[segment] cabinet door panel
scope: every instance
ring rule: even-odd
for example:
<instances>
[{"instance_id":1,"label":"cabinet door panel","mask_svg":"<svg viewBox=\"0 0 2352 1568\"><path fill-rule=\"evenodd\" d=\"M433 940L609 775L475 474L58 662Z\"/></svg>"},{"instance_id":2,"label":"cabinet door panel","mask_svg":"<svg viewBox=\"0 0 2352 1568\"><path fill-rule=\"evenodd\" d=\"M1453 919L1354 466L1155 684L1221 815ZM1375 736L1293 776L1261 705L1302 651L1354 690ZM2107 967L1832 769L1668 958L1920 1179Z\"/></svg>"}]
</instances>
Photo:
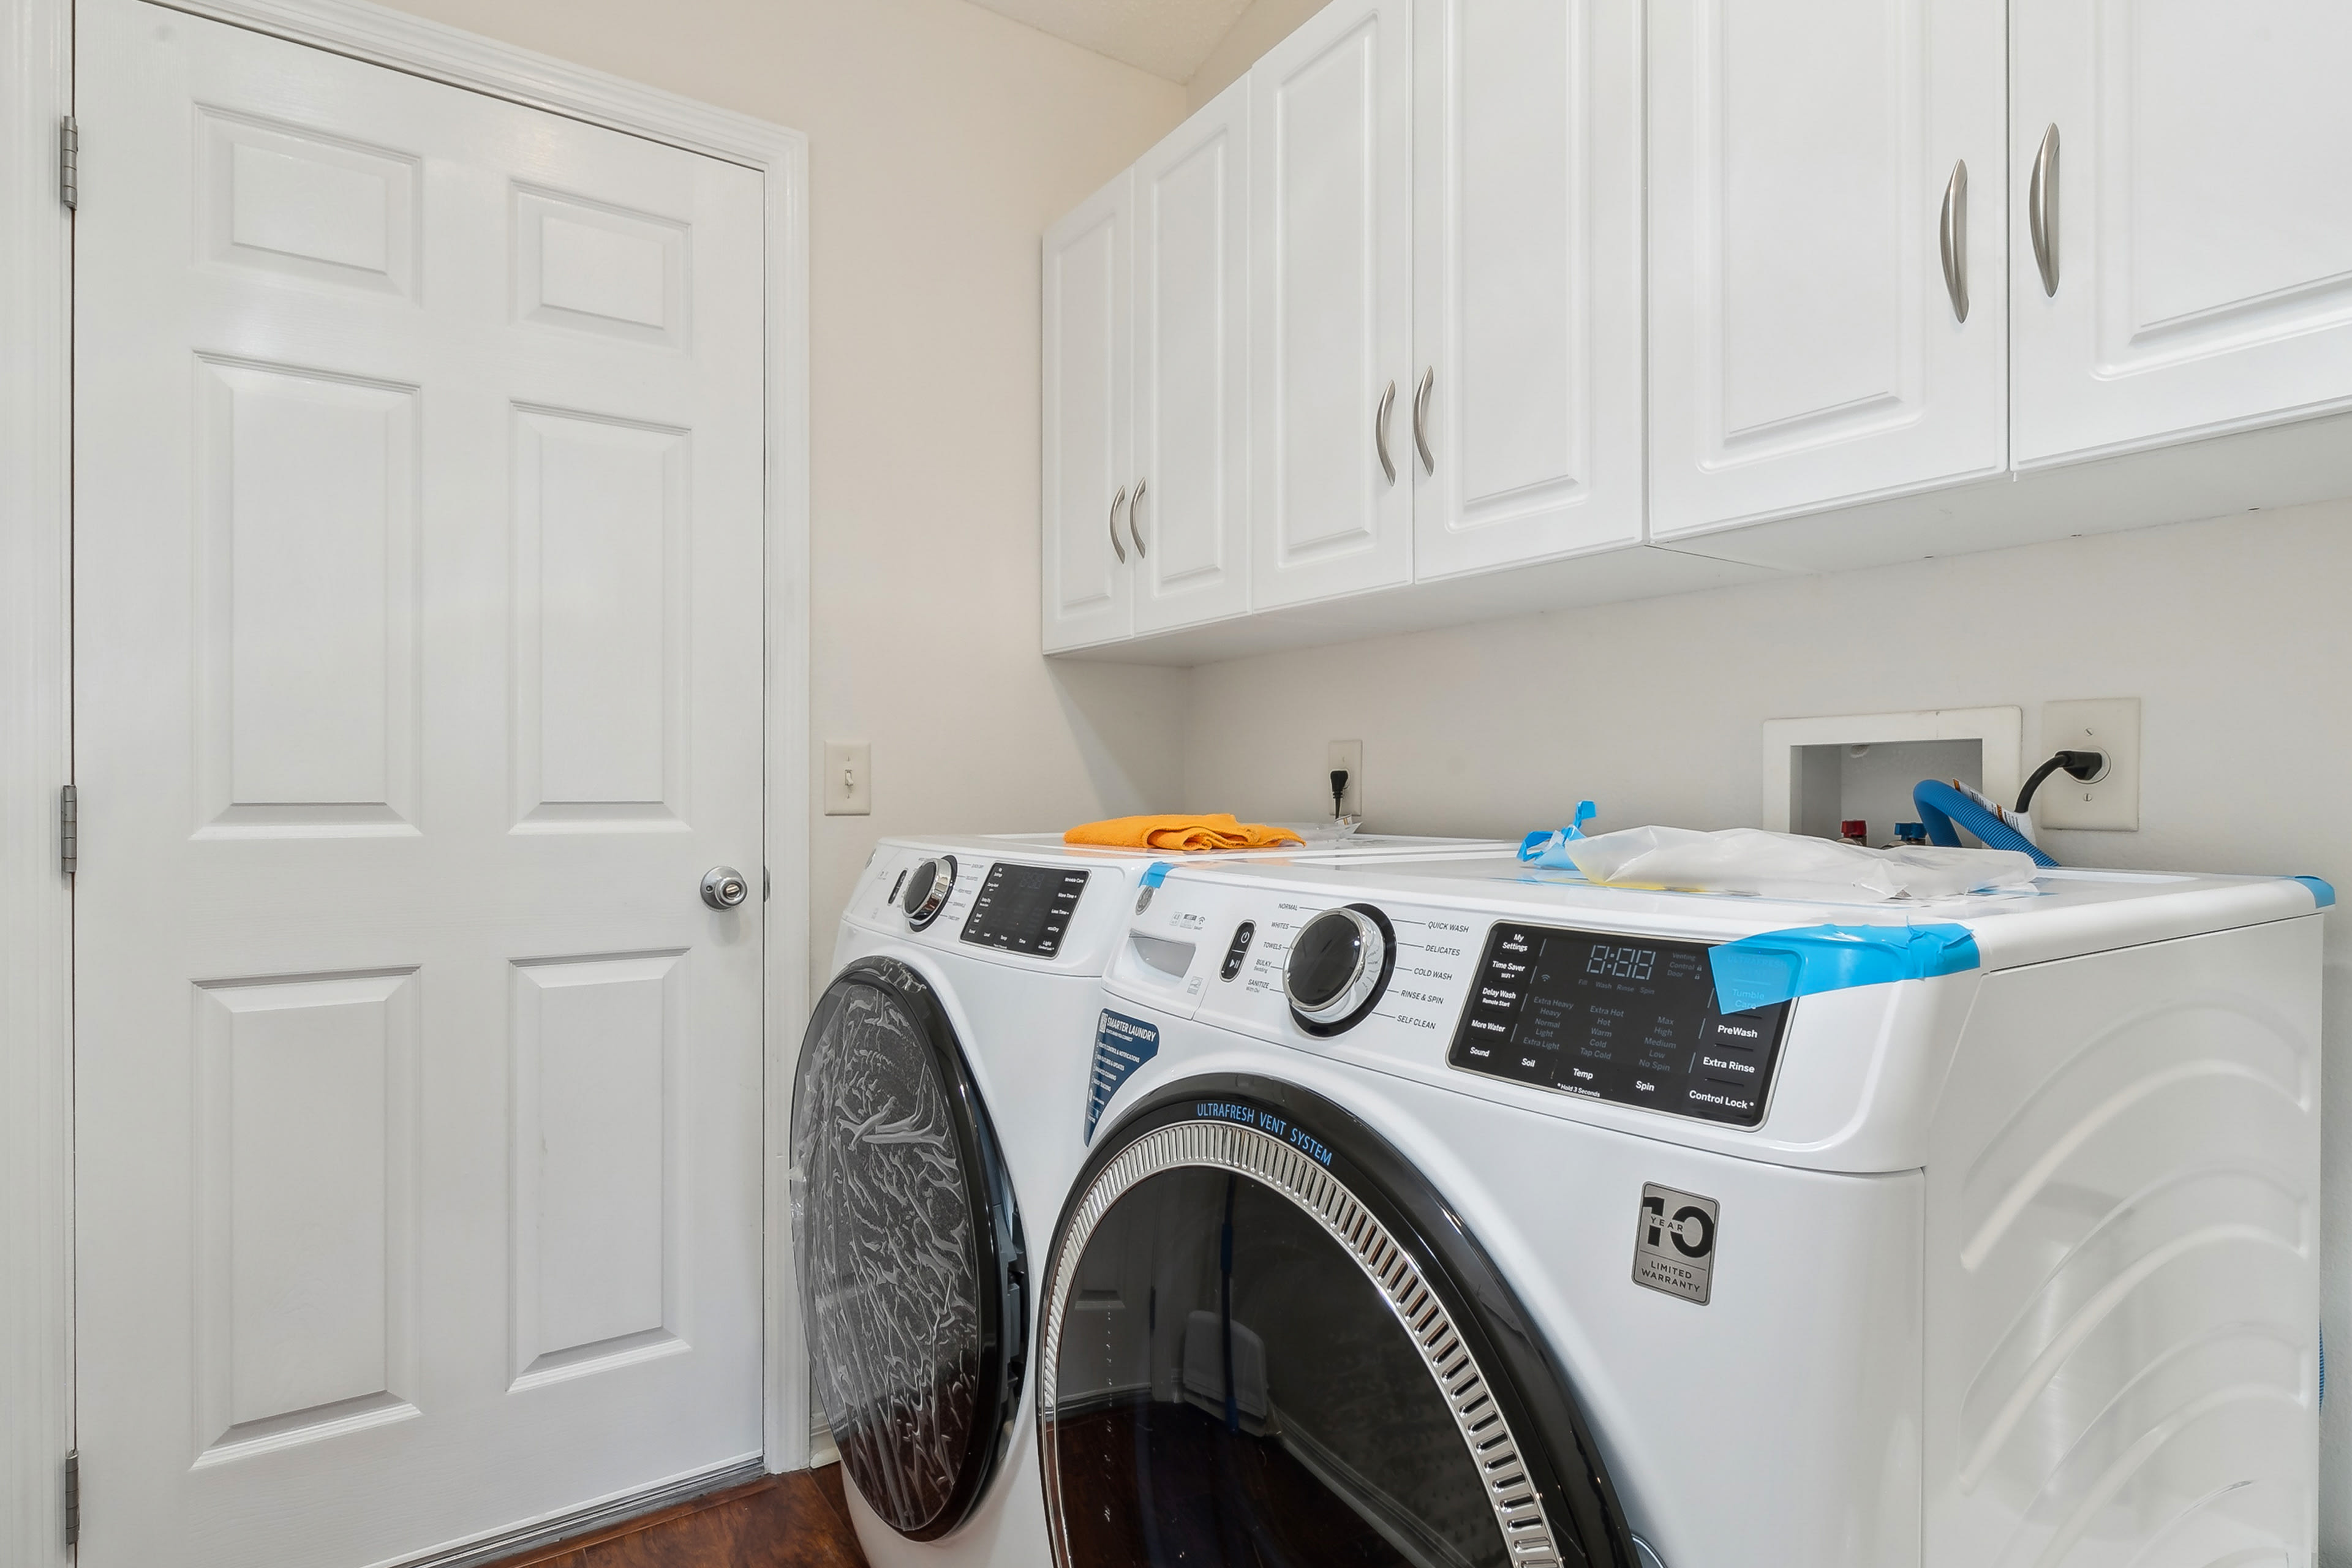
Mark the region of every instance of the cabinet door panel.
<instances>
[{"instance_id":1,"label":"cabinet door panel","mask_svg":"<svg viewBox=\"0 0 2352 1568\"><path fill-rule=\"evenodd\" d=\"M1685 0L1651 7L1650 261L1652 534L1662 539L1998 472L2004 467L2003 20L1991 0L1807 0L1796 6L1741 7L1724 0ZM1963 322L1941 259L1938 228L1956 164L1967 163L1966 246L1958 258L1969 308Z\"/></svg>"},{"instance_id":2,"label":"cabinet door panel","mask_svg":"<svg viewBox=\"0 0 2352 1568\"><path fill-rule=\"evenodd\" d=\"M1267 608L1405 582L1411 574L1410 399L1411 136L1411 9L1404 0L1336 0L1263 58L1251 71L1253 412L1252 605ZM1385 434L1393 479L1384 470L1376 448L1375 415L1387 387L1395 388Z\"/></svg>"},{"instance_id":3,"label":"cabinet door panel","mask_svg":"<svg viewBox=\"0 0 2352 1568\"><path fill-rule=\"evenodd\" d=\"M1135 443L1132 539L1138 552L1135 620L1139 633L1169 629L1244 612L1248 605L1248 85L1235 82L1139 162L1135 173L1137 207Z\"/></svg>"},{"instance_id":4,"label":"cabinet door panel","mask_svg":"<svg viewBox=\"0 0 2352 1568\"><path fill-rule=\"evenodd\" d=\"M2319 0L2255 0L2222 8L2178 0L2066 0L2017 8L2012 143L2020 230L2011 262L2016 365L2014 443L2020 467L2344 406L2352 400L2352 109L2339 80L2352 52L2352 8ZM2047 294L2026 230L2030 173L2050 126L2057 125L2056 289Z\"/></svg>"},{"instance_id":5,"label":"cabinet door panel","mask_svg":"<svg viewBox=\"0 0 2352 1568\"><path fill-rule=\"evenodd\" d=\"M1426 374L1427 464L1415 454L1415 572L1421 579L1641 542L1643 522L1641 28L1639 0L1420 0L1415 43L1415 392Z\"/></svg>"},{"instance_id":6,"label":"cabinet door panel","mask_svg":"<svg viewBox=\"0 0 2352 1568\"><path fill-rule=\"evenodd\" d=\"M1043 641L1047 652L1124 638L1133 632L1133 579L1125 542L1113 531L1126 526L1123 499L1131 481L1129 405L1132 368L1131 261L1133 178L1130 171L1048 231L1043 257Z\"/></svg>"}]
</instances>

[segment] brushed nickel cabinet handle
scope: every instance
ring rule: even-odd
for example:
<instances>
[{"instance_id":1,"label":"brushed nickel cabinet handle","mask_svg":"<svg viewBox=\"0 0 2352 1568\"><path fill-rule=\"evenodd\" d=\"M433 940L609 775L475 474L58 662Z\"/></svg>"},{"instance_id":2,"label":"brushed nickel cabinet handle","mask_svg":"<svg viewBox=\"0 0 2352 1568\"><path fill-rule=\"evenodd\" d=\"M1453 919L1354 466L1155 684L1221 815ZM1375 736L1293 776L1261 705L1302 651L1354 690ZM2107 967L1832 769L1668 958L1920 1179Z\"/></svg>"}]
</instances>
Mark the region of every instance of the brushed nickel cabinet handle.
<instances>
[{"instance_id":1,"label":"brushed nickel cabinet handle","mask_svg":"<svg viewBox=\"0 0 2352 1568\"><path fill-rule=\"evenodd\" d=\"M1108 516L1108 531L1118 563L1125 563L1128 556L1118 536L1118 522L1120 510L1127 498L1127 489L1122 486L1112 501Z\"/></svg>"},{"instance_id":2,"label":"brushed nickel cabinet handle","mask_svg":"<svg viewBox=\"0 0 2352 1568\"><path fill-rule=\"evenodd\" d=\"M1967 273L1968 216L1968 174L1965 160L1956 162L1944 196L1939 234L1943 274L1956 321L1965 323L1970 311Z\"/></svg>"},{"instance_id":3,"label":"brushed nickel cabinet handle","mask_svg":"<svg viewBox=\"0 0 2352 1568\"><path fill-rule=\"evenodd\" d=\"M1139 530L1139 512L1146 492L1147 479L1139 479L1128 509L1129 533L1135 545L1139 559L1149 558Z\"/></svg>"},{"instance_id":4,"label":"brushed nickel cabinet handle","mask_svg":"<svg viewBox=\"0 0 2352 1568\"><path fill-rule=\"evenodd\" d=\"M1433 475L1433 459L1427 438L1426 425L1429 402L1433 386L1434 368L1432 364L1426 370L1415 395L1413 408L1413 431L1416 448L1425 474Z\"/></svg>"},{"instance_id":5,"label":"brushed nickel cabinet handle","mask_svg":"<svg viewBox=\"0 0 2352 1568\"><path fill-rule=\"evenodd\" d=\"M1388 421L1396 393L1396 384L1392 379L1388 384L1378 405L1375 419L1376 452L1387 482L1393 487L1397 477L1396 470L1388 447Z\"/></svg>"},{"instance_id":6,"label":"brushed nickel cabinet handle","mask_svg":"<svg viewBox=\"0 0 2352 1568\"><path fill-rule=\"evenodd\" d=\"M2060 131L2053 121L2048 126L2032 167L2029 195L2029 224L2033 252L2046 296L2054 297L2061 278L2057 223L2059 215Z\"/></svg>"}]
</instances>

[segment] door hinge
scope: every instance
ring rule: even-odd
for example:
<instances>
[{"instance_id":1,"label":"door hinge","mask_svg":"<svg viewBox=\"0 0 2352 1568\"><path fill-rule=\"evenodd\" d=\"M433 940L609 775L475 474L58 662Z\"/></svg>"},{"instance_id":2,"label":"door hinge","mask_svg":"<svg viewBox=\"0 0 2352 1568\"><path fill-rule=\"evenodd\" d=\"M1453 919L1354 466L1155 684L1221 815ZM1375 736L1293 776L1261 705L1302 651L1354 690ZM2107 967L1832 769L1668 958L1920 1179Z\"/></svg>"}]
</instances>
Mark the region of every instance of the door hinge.
<instances>
[{"instance_id":1,"label":"door hinge","mask_svg":"<svg viewBox=\"0 0 2352 1568\"><path fill-rule=\"evenodd\" d=\"M76 876L78 868L78 793L75 785L69 784L62 786L60 794L60 827L59 848L61 871L67 877Z\"/></svg>"},{"instance_id":2,"label":"door hinge","mask_svg":"<svg viewBox=\"0 0 2352 1568\"><path fill-rule=\"evenodd\" d=\"M60 159L59 171L61 201L69 211L78 208L78 174L79 139L78 123L73 116L64 116L60 124Z\"/></svg>"},{"instance_id":3,"label":"door hinge","mask_svg":"<svg viewBox=\"0 0 2352 1568\"><path fill-rule=\"evenodd\" d=\"M80 1483L79 1453L77 1449L68 1451L64 1463L64 1515L65 1544L68 1547L77 1546L80 1529Z\"/></svg>"}]
</instances>

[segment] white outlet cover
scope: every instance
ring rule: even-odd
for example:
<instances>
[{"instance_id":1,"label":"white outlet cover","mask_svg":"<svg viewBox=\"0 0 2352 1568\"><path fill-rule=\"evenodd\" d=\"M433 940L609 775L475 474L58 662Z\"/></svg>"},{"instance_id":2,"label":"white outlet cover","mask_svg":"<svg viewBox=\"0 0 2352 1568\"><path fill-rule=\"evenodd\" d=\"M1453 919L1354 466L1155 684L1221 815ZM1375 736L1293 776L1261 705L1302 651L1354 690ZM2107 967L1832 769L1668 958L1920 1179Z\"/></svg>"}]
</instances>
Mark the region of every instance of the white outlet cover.
<instances>
[{"instance_id":1,"label":"white outlet cover","mask_svg":"<svg viewBox=\"0 0 2352 1568\"><path fill-rule=\"evenodd\" d=\"M2042 707L2041 745L2032 765L2059 750L2098 750L2110 759L2105 772L2090 781L2077 781L2060 770L2043 782L2032 800L2031 814L2037 827L2067 830L2137 831L2140 824L2141 700L2136 698L2050 701Z\"/></svg>"},{"instance_id":2,"label":"white outlet cover","mask_svg":"<svg viewBox=\"0 0 2352 1568\"><path fill-rule=\"evenodd\" d=\"M1342 815L1360 819L1363 816L1362 795L1362 744L1360 741L1329 741L1327 745L1327 776L1319 792L1323 808L1328 809L1330 801L1328 771L1346 769L1349 774L1343 797L1344 808Z\"/></svg>"},{"instance_id":3,"label":"white outlet cover","mask_svg":"<svg viewBox=\"0 0 2352 1568\"><path fill-rule=\"evenodd\" d=\"M870 742L825 742L820 781L824 815L871 815Z\"/></svg>"}]
</instances>

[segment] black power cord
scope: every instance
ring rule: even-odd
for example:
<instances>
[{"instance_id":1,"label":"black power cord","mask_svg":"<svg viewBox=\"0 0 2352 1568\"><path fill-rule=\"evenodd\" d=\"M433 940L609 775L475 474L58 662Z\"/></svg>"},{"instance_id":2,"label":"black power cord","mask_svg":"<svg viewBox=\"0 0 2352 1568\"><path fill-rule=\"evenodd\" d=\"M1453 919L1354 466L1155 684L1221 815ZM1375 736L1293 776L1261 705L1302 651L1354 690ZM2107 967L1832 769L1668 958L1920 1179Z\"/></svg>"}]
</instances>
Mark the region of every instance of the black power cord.
<instances>
[{"instance_id":1,"label":"black power cord","mask_svg":"<svg viewBox=\"0 0 2352 1568\"><path fill-rule=\"evenodd\" d=\"M2063 770L2077 781L2087 782L2098 775L2106 765L2106 754L2096 751L2060 750L2043 762L2027 780L2018 796L2014 811L2021 815L2029 810L2031 801L2039 786L2053 773Z\"/></svg>"},{"instance_id":2,"label":"black power cord","mask_svg":"<svg viewBox=\"0 0 2352 1568\"><path fill-rule=\"evenodd\" d=\"M1338 820L1343 816L1342 807L1346 786L1349 777L1348 770L1337 769L1331 771L1329 775L1334 806L1334 819Z\"/></svg>"}]
</instances>

